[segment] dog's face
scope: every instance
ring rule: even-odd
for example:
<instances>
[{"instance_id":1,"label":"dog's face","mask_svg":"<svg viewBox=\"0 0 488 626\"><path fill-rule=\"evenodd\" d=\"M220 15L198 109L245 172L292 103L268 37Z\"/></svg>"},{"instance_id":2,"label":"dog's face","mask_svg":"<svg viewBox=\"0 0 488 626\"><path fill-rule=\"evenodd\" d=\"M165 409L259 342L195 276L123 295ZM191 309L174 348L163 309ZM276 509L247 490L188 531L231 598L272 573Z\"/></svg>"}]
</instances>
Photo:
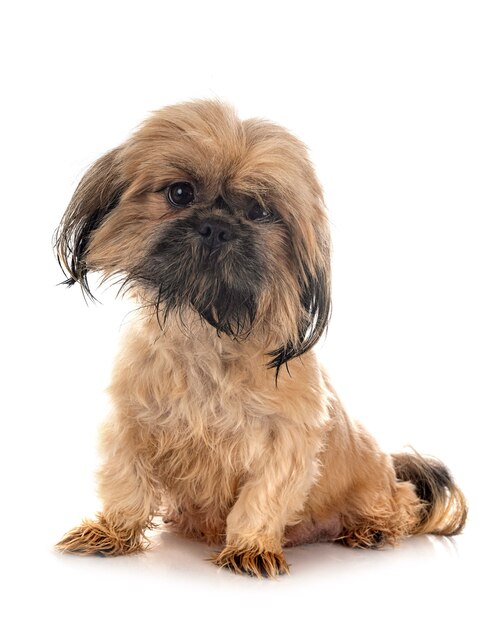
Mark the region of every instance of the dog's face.
<instances>
[{"instance_id":1,"label":"dog's face","mask_svg":"<svg viewBox=\"0 0 488 626\"><path fill-rule=\"evenodd\" d=\"M60 261L69 274L68 284L78 281L89 295L88 271L100 271L105 278L117 276L145 302L154 304L154 311L164 328L165 317L194 310L218 332L240 339L258 336L271 356L270 366L278 367L313 346L326 326L329 312L329 235L321 191L303 144L282 128L261 120L240 121L231 108L215 101L199 101L168 107L154 114L128 141L99 159L80 181L57 233L57 248Z\"/></svg>"}]
</instances>

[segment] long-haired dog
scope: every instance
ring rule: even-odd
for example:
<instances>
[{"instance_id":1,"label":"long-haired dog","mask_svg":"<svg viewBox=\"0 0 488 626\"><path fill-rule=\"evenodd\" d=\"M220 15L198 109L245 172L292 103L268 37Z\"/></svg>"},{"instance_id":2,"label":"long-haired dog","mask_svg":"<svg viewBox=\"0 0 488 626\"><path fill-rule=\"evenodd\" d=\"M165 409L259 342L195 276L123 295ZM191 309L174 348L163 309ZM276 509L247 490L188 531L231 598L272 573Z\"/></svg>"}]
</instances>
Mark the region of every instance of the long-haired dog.
<instances>
[{"instance_id":1,"label":"long-haired dog","mask_svg":"<svg viewBox=\"0 0 488 626\"><path fill-rule=\"evenodd\" d=\"M288 571L282 548L306 542L335 539L349 546L377 547L420 532L453 536L463 528L467 510L465 499L442 462L413 453L384 454L372 437L348 418L312 349L328 324L330 305L330 245L328 224L321 189L302 143L280 126L259 119L239 120L232 108L217 101L196 101L165 108L152 115L127 142L107 153L90 168L78 186L57 231L56 248L70 285L78 281L85 293L91 295L87 274L96 270L104 279L115 278L139 302L139 316L126 338L117 361L110 389L114 412L102 431L102 462L98 477L102 509L94 521L87 520L64 536L57 548L84 554L122 555L139 551L146 546L145 532L157 517L183 533L221 546L213 561L237 572L270 576Z\"/></svg>"}]
</instances>

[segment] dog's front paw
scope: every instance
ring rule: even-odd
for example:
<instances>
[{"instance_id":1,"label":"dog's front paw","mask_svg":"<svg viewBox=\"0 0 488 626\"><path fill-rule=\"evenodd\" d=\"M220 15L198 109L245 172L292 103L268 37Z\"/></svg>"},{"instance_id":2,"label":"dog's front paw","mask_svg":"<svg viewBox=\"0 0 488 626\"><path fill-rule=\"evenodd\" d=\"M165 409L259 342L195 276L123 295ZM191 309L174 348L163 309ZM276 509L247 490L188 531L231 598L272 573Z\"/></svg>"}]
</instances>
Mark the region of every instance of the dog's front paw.
<instances>
[{"instance_id":1,"label":"dog's front paw","mask_svg":"<svg viewBox=\"0 0 488 626\"><path fill-rule=\"evenodd\" d=\"M136 531L124 529L118 529L108 524L104 518L100 516L97 521L85 520L80 526L73 529L67 533L55 547L58 551L89 555L96 554L106 556L117 556L141 551L145 547L142 533Z\"/></svg>"},{"instance_id":2,"label":"dog's front paw","mask_svg":"<svg viewBox=\"0 0 488 626\"><path fill-rule=\"evenodd\" d=\"M219 553L212 558L213 562L220 567L225 567L231 570L235 573L241 573L259 577L274 577L281 574L289 573L289 567L282 553L276 553L269 551L256 548L252 548L244 550L235 548L231 546L227 546Z\"/></svg>"}]
</instances>

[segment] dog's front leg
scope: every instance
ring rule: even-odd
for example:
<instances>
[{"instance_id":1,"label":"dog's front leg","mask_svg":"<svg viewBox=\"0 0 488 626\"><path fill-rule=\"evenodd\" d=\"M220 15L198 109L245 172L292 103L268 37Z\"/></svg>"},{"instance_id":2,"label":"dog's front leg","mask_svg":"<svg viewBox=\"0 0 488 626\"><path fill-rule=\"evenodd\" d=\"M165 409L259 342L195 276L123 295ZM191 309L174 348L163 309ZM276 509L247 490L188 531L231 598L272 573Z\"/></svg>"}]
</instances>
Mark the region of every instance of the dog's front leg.
<instances>
[{"instance_id":1,"label":"dog's front leg","mask_svg":"<svg viewBox=\"0 0 488 626\"><path fill-rule=\"evenodd\" d=\"M317 454L317 438L298 429L294 433L289 428L280 435L275 433L271 439L254 458L248 478L240 490L239 496L227 519L226 546L213 560L217 565L230 568L231 570L256 576L273 576L288 572L288 566L284 557L282 547L285 526L297 521L317 472L316 458Z\"/></svg>"},{"instance_id":2,"label":"dog's front leg","mask_svg":"<svg viewBox=\"0 0 488 626\"><path fill-rule=\"evenodd\" d=\"M105 459L98 473L99 493L102 503L102 510L94 520L84 520L81 525L68 532L56 546L59 550L84 554L102 554L108 556L116 556L140 551L145 547L144 531L151 523L151 517L156 512L158 501L154 473L151 464L151 459L147 452L147 442L141 441L141 433L135 428L131 428L131 419L115 417L104 429L101 445L101 451Z\"/></svg>"}]
</instances>

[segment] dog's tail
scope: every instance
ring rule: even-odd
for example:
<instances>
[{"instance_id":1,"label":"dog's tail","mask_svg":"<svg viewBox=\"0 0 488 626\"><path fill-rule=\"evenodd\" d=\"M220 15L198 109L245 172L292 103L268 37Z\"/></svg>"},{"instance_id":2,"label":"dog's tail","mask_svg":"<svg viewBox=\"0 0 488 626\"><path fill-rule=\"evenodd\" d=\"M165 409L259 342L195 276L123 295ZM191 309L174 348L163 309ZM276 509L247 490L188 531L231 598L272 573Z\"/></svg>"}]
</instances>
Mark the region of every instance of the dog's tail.
<instances>
[{"instance_id":1,"label":"dog's tail","mask_svg":"<svg viewBox=\"0 0 488 626\"><path fill-rule=\"evenodd\" d=\"M464 494L455 483L447 467L440 461L434 458L422 456L414 451L410 453L401 453L391 454L397 478L402 481L410 481L414 486L417 494L423 505L419 513L419 521L412 531L412 534L433 534L449 536L459 534L463 529L467 518L468 508Z\"/></svg>"}]
</instances>

